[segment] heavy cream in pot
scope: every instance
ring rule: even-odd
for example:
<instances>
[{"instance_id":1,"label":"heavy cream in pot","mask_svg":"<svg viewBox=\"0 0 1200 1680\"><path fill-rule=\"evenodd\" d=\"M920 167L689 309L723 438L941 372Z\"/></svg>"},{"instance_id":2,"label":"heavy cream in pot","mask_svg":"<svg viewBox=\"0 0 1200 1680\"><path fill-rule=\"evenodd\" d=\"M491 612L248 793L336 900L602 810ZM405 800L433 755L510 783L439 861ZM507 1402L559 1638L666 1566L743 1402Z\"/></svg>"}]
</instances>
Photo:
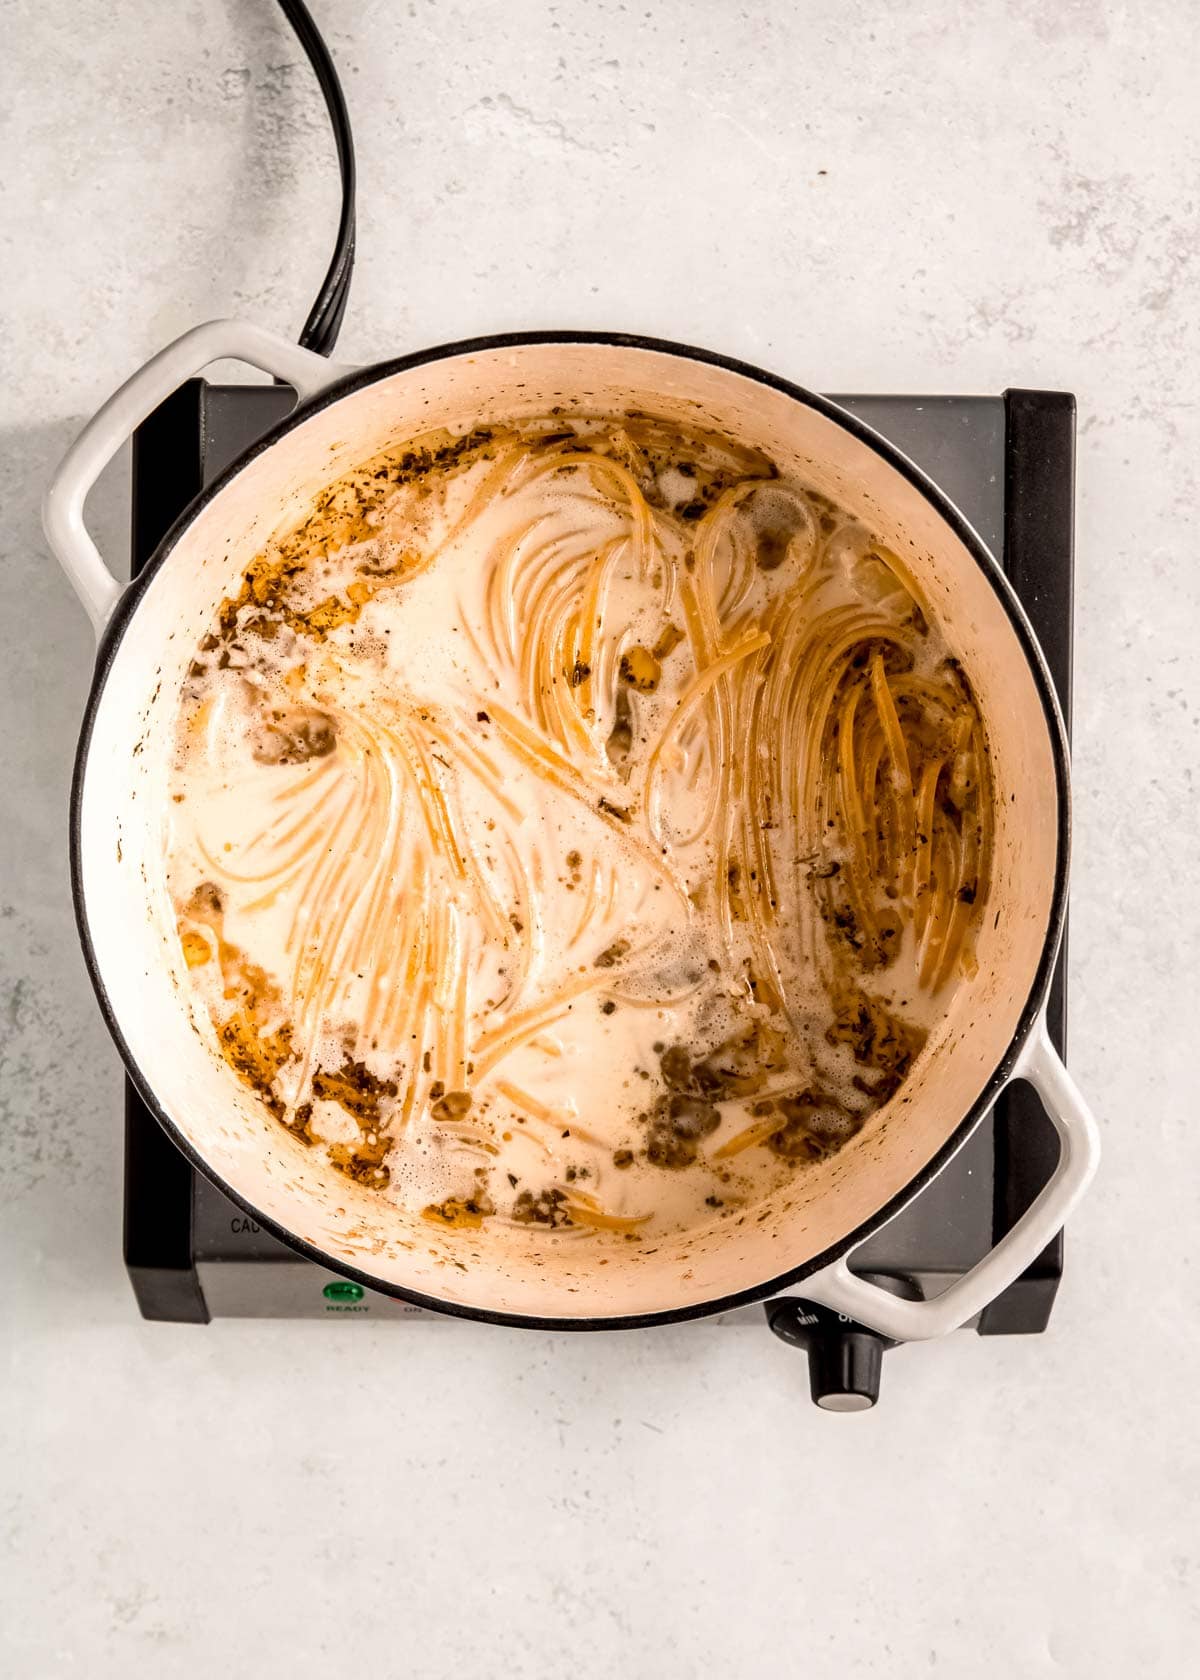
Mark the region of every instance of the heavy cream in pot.
<instances>
[{"instance_id":1,"label":"heavy cream in pot","mask_svg":"<svg viewBox=\"0 0 1200 1680\"><path fill-rule=\"evenodd\" d=\"M745 1218L790 1175L844 1147L901 1086L972 956L991 866L991 799L985 738L968 679L899 559L832 503L735 441L637 415L549 416L537 421L417 440L386 452L325 492L307 519L260 554L196 651L179 707L164 859L190 980L204 1004L214 1047L302 1151L365 1196L398 1202L451 1230L494 1222L583 1241L599 1228L645 1238L714 1221Z\"/></svg>"}]
</instances>

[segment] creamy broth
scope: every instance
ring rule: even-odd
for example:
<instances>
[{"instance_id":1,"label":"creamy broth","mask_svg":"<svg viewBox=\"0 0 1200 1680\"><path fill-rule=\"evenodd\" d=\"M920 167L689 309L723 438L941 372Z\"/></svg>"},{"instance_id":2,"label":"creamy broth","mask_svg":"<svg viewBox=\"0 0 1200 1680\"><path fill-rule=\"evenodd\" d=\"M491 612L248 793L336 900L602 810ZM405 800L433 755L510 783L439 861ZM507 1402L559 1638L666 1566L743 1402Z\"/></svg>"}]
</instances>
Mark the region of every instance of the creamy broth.
<instances>
[{"instance_id":1,"label":"creamy broth","mask_svg":"<svg viewBox=\"0 0 1200 1680\"><path fill-rule=\"evenodd\" d=\"M580 1239L600 1228L639 1238L740 1214L809 1163L845 1146L898 1089L971 958L990 868L990 791L983 734L968 682L898 558L827 500L732 441L631 415L546 419L404 444L344 479L256 561L198 649L180 703L165 858L184 954L219 1051L299 1146L376 1197L391 1198L442 1226L476 1228L488 1220Z\"/></svg>"}]
</instances>

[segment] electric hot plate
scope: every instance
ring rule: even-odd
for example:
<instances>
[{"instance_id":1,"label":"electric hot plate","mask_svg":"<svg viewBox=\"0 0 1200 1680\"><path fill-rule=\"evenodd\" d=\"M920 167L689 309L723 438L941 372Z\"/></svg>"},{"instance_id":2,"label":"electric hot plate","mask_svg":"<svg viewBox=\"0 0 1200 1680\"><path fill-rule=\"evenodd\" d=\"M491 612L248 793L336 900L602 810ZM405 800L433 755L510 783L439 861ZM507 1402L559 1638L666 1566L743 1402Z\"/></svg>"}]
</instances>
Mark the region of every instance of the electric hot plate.
<instances>
[{"instance_id":1,"label":"electric hot plate","mask_svg":"<svg viewBox=\"0 0 1200 1680\"><path fill-rule=\"evenodd\" d=\"M848 396L836 399L892 441L939 483L997 555L1032 621L1068 719L1071 682L1075 402L1065 393L1015 389L993 397ZM216 1317L379 1319L448 1322L436 1314L374 1293L302 1257L272 1237L193 1169L126 1082L124 1256L140 1310L145 1318L202 1324ZM1009 1088L946 1168L896 1217L853 1253L851 1266L898 1292L931 1296L969 1269L1010 1228L1048 1180L1057 1154L1057 1137L1032 1094L1020 1084ZM291 408L295 395L284 386L215 385L194 379L179 389L141 425L133 441L132 573L137 574L179 513L216 474ZM688 1333L702 1334L706 1325L769 1326L785 1339L808 1349L812 1398L829 1410L857 1410L875 1404L885 1341L874 1334L792 1293L695 1323ZM1047 1324L1063 1267L1061 1232L1027 1271L972 1322L980 1335L1042 1332ZM1066 1008L1064 945L1049 998L1050 1033L1063 1050Z\"/></svg>"}]
</instances>

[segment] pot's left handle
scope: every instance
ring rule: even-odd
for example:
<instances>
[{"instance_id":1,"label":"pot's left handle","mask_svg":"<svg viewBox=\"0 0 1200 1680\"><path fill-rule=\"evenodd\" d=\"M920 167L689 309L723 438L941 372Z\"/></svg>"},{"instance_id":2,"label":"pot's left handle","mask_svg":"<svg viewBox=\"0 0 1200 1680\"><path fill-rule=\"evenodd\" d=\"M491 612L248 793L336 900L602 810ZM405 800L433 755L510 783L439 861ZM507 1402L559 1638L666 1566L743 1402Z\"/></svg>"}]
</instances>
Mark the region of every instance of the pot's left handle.
<instances>
[{"instance_id":1,"label":"pot's left handle","mask_svg":"<svg viewBox=\"0 0 1200 1680\"><path fill-rule=\"evenodd\" d=\"M194 327L154 356L108 399L72 444L50 482L43 501L43 525L50 547L82 602L99 638L124 588L104 562L84 524L84 503L102 469L141 422L178 386L217 360L240 360L295 387L302 402L356 370L350 364L333 362L246 321L217 320Z\"/></svg>"}]
</instances>

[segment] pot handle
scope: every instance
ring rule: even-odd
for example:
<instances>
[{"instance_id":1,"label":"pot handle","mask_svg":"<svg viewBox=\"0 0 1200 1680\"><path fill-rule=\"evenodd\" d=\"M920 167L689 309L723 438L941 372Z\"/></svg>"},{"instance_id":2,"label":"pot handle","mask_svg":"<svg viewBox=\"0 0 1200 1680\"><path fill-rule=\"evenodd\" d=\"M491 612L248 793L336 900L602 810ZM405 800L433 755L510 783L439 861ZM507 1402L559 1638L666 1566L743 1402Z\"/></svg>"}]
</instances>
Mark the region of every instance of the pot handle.
<instances>
[{"instance_id":1,"label":"pot handle","mask_svg":"<svg viewBox=\"0 0 1200 1680\"><path fill-rule=\"evenodd\" d=\"M1060 1155L1052 1177L1015 1225L980 1262L938 1296L925 1300L905 1300L851 1272L846 1255L797 1286L803 1297L828 1307L896 1341L927 1339L954 1330L973 1317L1021 1275L1061 1227L1082 1196L1097 1167L1100 1151L1099 1132L1093 1115L1050 1039L1043 1013L1022 1050L1010 1079L1025 1078L1034 1088L1059 1135Z\"/></svg>"},{"instance_id":2,"label":"pot handle","mask_svg":"<svg viewBox=\"0 0 1200 1680\"><path fill-rule=\"evenodd\" d=\"M213 362L228 359L242 361L295 387L301 403L356 370L351 364L332 361L250 323L237 320L218 320L195 326L155 355L110 396L71 445L49 484L43 502L43 526L52 551L88 613L99 638L124 588L103 561L83 522L84 503L102 469L131 434L174 389Z\"/></svg>"}]
</instances>

